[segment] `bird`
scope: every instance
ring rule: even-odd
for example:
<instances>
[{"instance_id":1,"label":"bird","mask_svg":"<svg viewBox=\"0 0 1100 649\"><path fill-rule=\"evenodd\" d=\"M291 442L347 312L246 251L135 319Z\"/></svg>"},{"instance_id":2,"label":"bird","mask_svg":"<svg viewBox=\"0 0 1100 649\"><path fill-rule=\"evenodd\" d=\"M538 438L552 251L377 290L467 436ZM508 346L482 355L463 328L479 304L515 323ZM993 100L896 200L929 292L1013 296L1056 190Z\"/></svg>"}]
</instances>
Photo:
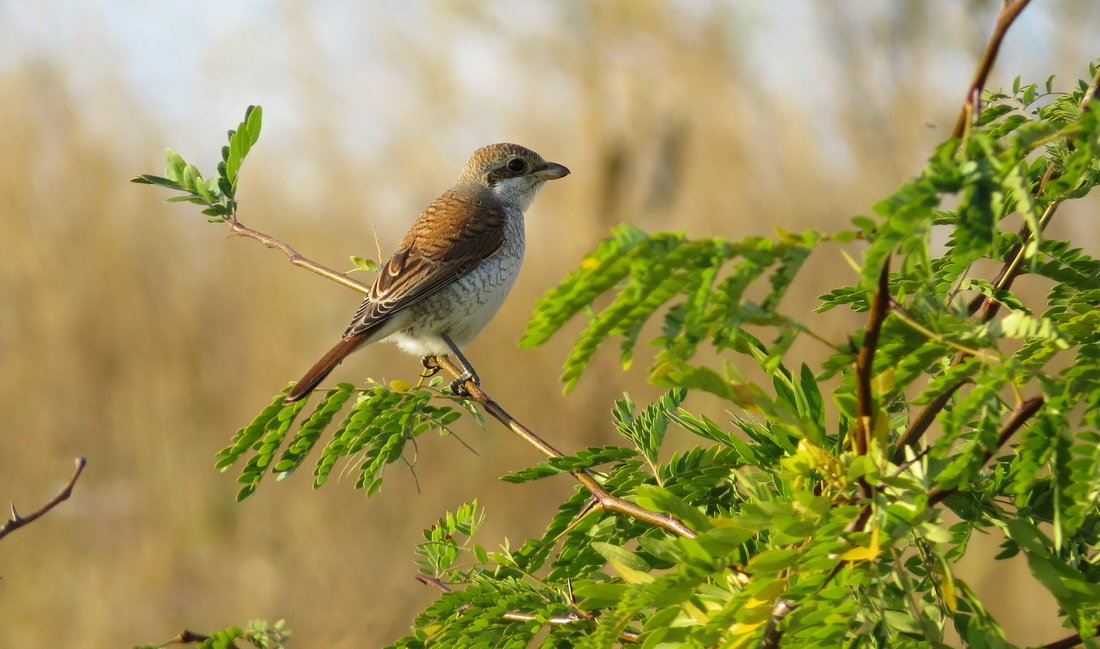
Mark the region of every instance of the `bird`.
<instances>
[{"instance_id":1,"label":"bird","mask_svg":"<svg viewBox=\"0 0 1100 649\"><path fill-rule=\"evenodd\" d=\"M464 372L451 386L458 393L467 379L479 384L480 378L461 352L498 312L518 275L525 249L524 214L547 180L559 179L571 173L564 165L548 161L528 148L512 143L495 143L476 149L467 162L454 185L428 205L415 221L381 271L339 341L297 381L284 398L288 404L306 398L349 354L367 345L383 340L397 343L404 351L423 357L426 367L434 356L454 354Z\"/></svg>"}]
</instances>

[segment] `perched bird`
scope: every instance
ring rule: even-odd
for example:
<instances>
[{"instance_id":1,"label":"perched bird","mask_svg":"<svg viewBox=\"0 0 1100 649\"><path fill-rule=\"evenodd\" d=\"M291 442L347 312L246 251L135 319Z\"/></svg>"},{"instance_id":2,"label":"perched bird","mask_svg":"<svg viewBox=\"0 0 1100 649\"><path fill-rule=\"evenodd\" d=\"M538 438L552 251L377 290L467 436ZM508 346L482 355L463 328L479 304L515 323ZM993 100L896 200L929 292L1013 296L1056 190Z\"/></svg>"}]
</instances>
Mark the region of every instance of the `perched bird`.
<instances>
[{"instance_id":1,"label":"perched bird","mask_svg":"<svg viewBox=\"0 0 1100 649\"><path fill-rule=\"evenodd\" d=\"M546 181L566 176L570 172L565 166L547 161L535 152L516 144L498 143L474 151L454 186L430 204L419 216L387 262L338 343L301 378L286 396L287 403L305 398L346 356L363 346L381 340L396 341L404 351L425 357L454 353L466 373L456 384L478 377L460 351L472 341L498 311L518 275L525 248L523 215Z\"/></svg>"}]
</instances>

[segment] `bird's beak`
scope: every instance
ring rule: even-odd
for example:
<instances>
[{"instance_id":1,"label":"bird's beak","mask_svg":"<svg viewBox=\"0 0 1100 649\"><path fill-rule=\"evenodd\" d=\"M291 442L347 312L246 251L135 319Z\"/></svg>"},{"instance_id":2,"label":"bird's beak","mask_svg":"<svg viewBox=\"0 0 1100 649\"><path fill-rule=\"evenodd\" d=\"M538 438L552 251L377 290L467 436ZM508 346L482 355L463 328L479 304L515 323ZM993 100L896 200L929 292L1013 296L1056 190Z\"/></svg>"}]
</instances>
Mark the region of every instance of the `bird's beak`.
<instances>
[{"instance_id":1,"label":"bird's beak","mask_svg":"<svg viewBox=\"0 0 1100 649\"><path fill-rule=\"evenodd\" d=\"M549 180L561 178L569 174L570 170L563 165L552 162L548 162L546 167L535 172L531 175L541 180Z\"/></svg>"}]
</instances>

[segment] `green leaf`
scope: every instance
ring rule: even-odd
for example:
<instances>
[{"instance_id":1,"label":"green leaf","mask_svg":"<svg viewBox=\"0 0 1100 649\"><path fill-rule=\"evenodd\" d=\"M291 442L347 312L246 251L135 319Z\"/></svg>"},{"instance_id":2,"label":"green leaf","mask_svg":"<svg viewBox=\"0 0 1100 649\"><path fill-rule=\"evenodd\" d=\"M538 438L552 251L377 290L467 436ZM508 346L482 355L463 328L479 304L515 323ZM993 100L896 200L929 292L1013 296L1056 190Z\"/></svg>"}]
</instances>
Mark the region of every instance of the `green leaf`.
<instances>
[{"instance_id":1,"label":"green leaf","mask_svg":"<svg viewBox=\"0 0 1100 649\"><path fill-rule=\"evenodd\" d=\"M636 489L638 504L657 511L667 513L677 517L690 527L699 532L703 532L711 529L712 524L709 518L696 508L692 506L668 489L644 484Z\"/></svg>"},{"instance_id":2,"label":"green leaf","mask_svg":"<svg viewBox=\"0 0 1100 649\"><path fill-rule=\"evenodd\" d=\"M166 168L165 175L168 179L189 190L191 189L184 181L185 169L187 165L181 156L171 149L165 149Z\"/></svg>"},{"instance_id":3,"label":"green leaf","mask_svg":"<svg viewBox=\"0 0 1100 649\"><path fill-rule=\"evenodd\" d=\"M594 541L592 544L593 549L595 550L608 561L615 561L631 569L641 572L648 572L652 567L638 555L625 549L620 546L602 542Z\"/></svg>"},{"instance_id":4,"label":"green leaf","mask_svg":"<svg viewBox=\"0 0 1100 649\"><path fill-rule=\"evenodd\" d=\"M521 483L536 480L562 473L576 471L611 462L621 461L637 456L636 450L615 446L603 446L601 447L591 447L568 456L555 457L531 467L504 475L500 478L506 482Z\"/></svg>"},{"instance_id":5,"label":"green leaf","mask_svg":"<svg viewBox=\"0 0 1100 649\"><path fill-rule=\"evenodd\" d=\"M668 425L668 416L674 412L688 394L686 390L679 389L667 392L662 398L643 409L641 413L637 413L633 403L628 396L623 400L616 402L613 414L618 431L636 446L650 464L655 464Z\"/></svg>"},{"instance_id":6,"label":"green leaf","mask_svg":"<svg viewBox=\"0 0 1100 649\"><path fill-rule=\"evenodd\" d=\"M800 554L799 550L789 549L773 549L758 554L751 559L745 568L751 572L755 572L774 573L792 566L798 561Z\"/></svg>"},{"instance_id":7,"label":"green leaf","mask_svg":"<svg viewBox=\"0 0 1100 649\"><path fill-rule=\"evenodd\" d=\"M354 256L350 257L352 263L360 270L371 272L377 272L381 270L380 265L375 261L371 259Z\"/></svg>"},{"instance_id":8,"label":"green leaf","mask_svg":"<svg viewBox=\"0 0 1100 649\"><path fill-rule=\"evenodd\" d=\"M655 367L649 377L649 381L655 385L668 388L682 388L705 391L730 401L737 401L737 396L730 381L725 379L712 369L702 366L692 366L685 363L668 361Z\"/></svg>"}]
</instances>

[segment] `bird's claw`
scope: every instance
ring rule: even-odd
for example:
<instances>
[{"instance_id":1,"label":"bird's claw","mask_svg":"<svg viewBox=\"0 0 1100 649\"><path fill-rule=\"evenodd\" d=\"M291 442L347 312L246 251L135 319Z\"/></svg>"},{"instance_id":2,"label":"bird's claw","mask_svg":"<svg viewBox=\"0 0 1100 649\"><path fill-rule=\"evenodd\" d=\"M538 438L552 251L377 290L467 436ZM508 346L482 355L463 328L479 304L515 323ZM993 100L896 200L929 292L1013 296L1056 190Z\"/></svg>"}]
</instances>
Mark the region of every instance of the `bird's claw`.
<instances>
[{"instance_id":1,"label":"bird's claw","mask_svg":"<svg viewBox=\"0 0 1100 649\"><path fill-rule=\"evenodd\" d=\"M425 369L421 376L424 380L432 377L439 373L442 368L438 363L435 356L430 355L422 357L422 363Z\"/></svg>"},{"instance_id":2,"label":"bird's claw","mask_svg":"<svg viewBox=\"0 0 1100 649\"><path fill-rule=\"evenodd\" d=\"M456 396L463 398L467 398L472 396L466 387L466 383L471 381L476 385L480 385L480 380L476 373L467 371L450 383L450 391Z\"/></svg>"}]
</instances>

